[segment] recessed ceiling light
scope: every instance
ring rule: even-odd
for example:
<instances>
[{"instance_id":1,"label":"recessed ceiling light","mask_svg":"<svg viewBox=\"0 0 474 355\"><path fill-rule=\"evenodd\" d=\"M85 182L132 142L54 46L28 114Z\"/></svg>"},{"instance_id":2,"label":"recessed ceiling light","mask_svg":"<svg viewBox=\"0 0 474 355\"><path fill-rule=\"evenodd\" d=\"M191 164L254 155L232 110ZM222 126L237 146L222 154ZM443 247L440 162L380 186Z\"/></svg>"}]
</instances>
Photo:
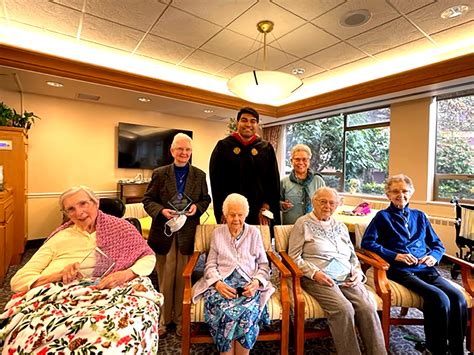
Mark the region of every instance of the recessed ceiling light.
<instances>
[{"instance_id":1,"label":"recessed ceiling light","mask_svg":"<svg viewBox=\"0 0 474 355\"><path fill-rule=\"evenodd\" d=\"M296 68L292 69L292 74L295 75L300 75L304 74L305 70L304 68Z\"/></svg>"},{"instance_id":2,"label":"recessed ceiling light","mask_svg":"<svg viewBox=\"0 0 474 355\"><path fill-rule=\"evenodd\" d=\"M441 18L446 19L456 18L465 14L469 11L469 7L466 5L458 5L448 8L441 13Z\"/></svg>"},{"instance_id":3,"label":"recessed ceiling light","mask_svg":"<svg viewBox=\"0 0 474 355\"><path fill-rule=\"evenodd\" d=\"M146 103L151 101L151 99L146 97L140 97L137 99L141 102L145 102Z\"/></svg>"},{"instance_id":4,"label":"recessed ceiling light","mask_svg":"<svg viewBox=\"0 0 474 355\"><path fill-rule=\"evenodd\" d=\"M47 81L46 84L53 87L63 87L64 85L62 83L51 81Z\"/></svg>"},{"instance_id":5,"label":"recessed ceiling light","mask_svg":"<svg viewBox=\"0 0 474 355\"><path fill-rule=\"evenodd\" d=\"M205 109L204 112L205 113L213 113L213 110L209 109Z\"/></svg>"},{"instance_id":6,"label":"recessed ceiling light","mask_svg":"<svg viewBox=\"0 0 474 355\"><path fill-rule=\"evenodd\" d=\"M359 10L351 11L342 16L340 20L340 24L345 27L355 27L360 26L368 22L372 16L372 15L369 10L365 9L361 9Z\"/></svg>"}]
</instances>

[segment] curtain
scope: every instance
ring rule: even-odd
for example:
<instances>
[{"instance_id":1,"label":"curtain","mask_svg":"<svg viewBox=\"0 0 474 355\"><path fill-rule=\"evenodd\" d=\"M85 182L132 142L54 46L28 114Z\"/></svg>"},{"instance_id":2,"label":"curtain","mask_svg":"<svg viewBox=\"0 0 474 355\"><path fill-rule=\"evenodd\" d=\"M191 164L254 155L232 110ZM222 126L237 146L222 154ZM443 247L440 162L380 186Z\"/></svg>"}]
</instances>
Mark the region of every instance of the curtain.
<instances>
[{"instance_id":1,"label":"curtain","mask_svg":"<svg viewBox=\"0 0 474 355\"><path fill-rule=\"evenodd\" d=\"M273 147L275 151L275 153L278 149L282 128L282 125L277 125L275 126L267 127L263 128L263 139L269 141Z\"/></svg>"}]
</instances>

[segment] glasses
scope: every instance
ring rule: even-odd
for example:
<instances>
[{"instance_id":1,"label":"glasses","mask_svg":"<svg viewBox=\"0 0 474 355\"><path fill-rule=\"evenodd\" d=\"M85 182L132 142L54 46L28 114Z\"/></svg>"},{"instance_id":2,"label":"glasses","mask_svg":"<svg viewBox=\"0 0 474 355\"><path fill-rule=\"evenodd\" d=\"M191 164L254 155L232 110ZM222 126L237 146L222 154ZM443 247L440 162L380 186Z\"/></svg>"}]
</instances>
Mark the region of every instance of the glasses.
<instances>
[{"instance_id":1,"label":"glasses","mask_svg":"<svg viewBox=\"0 0 474 355\"><path fill-rule=\"evenodd\" d=\"M293 158L292 160L295 162L301 162L306 163L310 161L310 159L308 158Z\"/></svg>"},{"instance_id":2,"label":"glasses","mask_svg":"<svg viewBox=\"0 0 474 355\"><path fill-rule=\"evenodd\" d=\"M396 195L399 195L400 193L404 195L409 194L410 194L411 191L409 190L403 189L405 190L398 190L394 189L396 190L389 190L389 193Z\"/></svg>"},{"instance_id":3,"label":"glasses","mask_svg":"<svg viewBox=\"0 0 474 355\"><path fill-rule=\"evenodd\" d=\"M327 205L325 204L329 204L329 206L333 208L338 206L339 204L339 202L335 201L329 201L324 199L320 199L316 201L322 206Z\"/></svg>"},{"instance_id":4,"label":"glasses","mask_svg":"<svg viewBox=\"0 0 474 355\"><path fill-rule=\"evenodd\" d=\"M87 200L84 200L80 201L74 205L66 208L62 210L68 215L71 215L75 213L78 209L83 210L83 209L87 209L91 206L92 202L92 200L91 199Z\"/></svg>"}]
</instances>

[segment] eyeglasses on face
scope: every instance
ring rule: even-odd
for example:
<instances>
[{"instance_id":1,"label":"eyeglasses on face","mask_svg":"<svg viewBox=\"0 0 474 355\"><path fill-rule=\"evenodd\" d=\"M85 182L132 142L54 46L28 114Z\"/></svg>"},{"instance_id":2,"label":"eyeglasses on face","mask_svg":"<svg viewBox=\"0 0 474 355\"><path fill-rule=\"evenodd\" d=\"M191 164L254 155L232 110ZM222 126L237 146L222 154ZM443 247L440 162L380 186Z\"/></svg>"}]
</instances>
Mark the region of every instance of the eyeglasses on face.
<instances>
[{"instance_id":1,"label":"eyeglasses on face","mask_svg":"<svg viewBox=\"0 0 474 355\"><path fill-rule=\"evenodd\" d=\"M296 157L298 158L293 158L291 159L295 162L300 162L307 163L311 160L308 158L300 158Z\"/></svg>"},{"instance_id":2,"label":"eyeglasses on face","mask_svg":"<svg viewBox=\"0 0 474 355\"><path fill-rule=\"evenodd\" d=\"M338 206L338 201L333 201L322 199L317 199L319 200L315 200L319 203L319 205L323 206L327 204L329 204L329 206L333 208Z\"/></svg>"},{"instance_id":3,"label":"eyeglasses on face","mask_svg":"<svg viewBox=\"0 0 474 355\"><path fill-rule=\"evenodd\" d=\"M67 207L66 206L63 210L67 215L71 215L75 213L80 209L80 210L87 209L90 207L93 201L90 199L88 200L82 200L75 204L71 206Z\"/></svg>"},{"instance_id":4,"label":"eyeglasses on face","mask_svg":"<svg viewBox=\"0 0 474 355\"><path fill-rule=\"evenodd\" d=\"M389 190L389 193L396 195L399 195L400 193L404 195L410 194L411 192L410 190L404 189L403 190L393 189L394 190Z\"/></svg>"}]
</instances>

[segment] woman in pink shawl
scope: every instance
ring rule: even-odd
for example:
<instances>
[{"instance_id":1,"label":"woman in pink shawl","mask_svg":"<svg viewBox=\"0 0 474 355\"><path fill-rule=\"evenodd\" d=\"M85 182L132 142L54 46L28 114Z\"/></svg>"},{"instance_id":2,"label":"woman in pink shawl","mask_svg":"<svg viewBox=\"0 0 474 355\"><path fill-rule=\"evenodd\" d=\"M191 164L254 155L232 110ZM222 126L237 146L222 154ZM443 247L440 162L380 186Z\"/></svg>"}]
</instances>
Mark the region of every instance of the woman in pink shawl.
<instances>
[{"instance_id":1,"label":"woman in pink shawl","mask_svg":"<svg viewBox=\"0 0 474 355\"><path fill-rule=\"evenodd\" d=\"M90 188L83 186L69 188L61 196L59 201L62 212L71 220L57 229L23 268L18 271L11 281L11 287L14 292L26 291L32 288L52 282L57 282L61 281L66 284L85 277L102 277L97 285L99 289L116 287L139 276L147 276L152 272L156 261L154 253L133 225L125 220L105 214L99 210L99 200Z\"/></svg>"}]
</instances>

